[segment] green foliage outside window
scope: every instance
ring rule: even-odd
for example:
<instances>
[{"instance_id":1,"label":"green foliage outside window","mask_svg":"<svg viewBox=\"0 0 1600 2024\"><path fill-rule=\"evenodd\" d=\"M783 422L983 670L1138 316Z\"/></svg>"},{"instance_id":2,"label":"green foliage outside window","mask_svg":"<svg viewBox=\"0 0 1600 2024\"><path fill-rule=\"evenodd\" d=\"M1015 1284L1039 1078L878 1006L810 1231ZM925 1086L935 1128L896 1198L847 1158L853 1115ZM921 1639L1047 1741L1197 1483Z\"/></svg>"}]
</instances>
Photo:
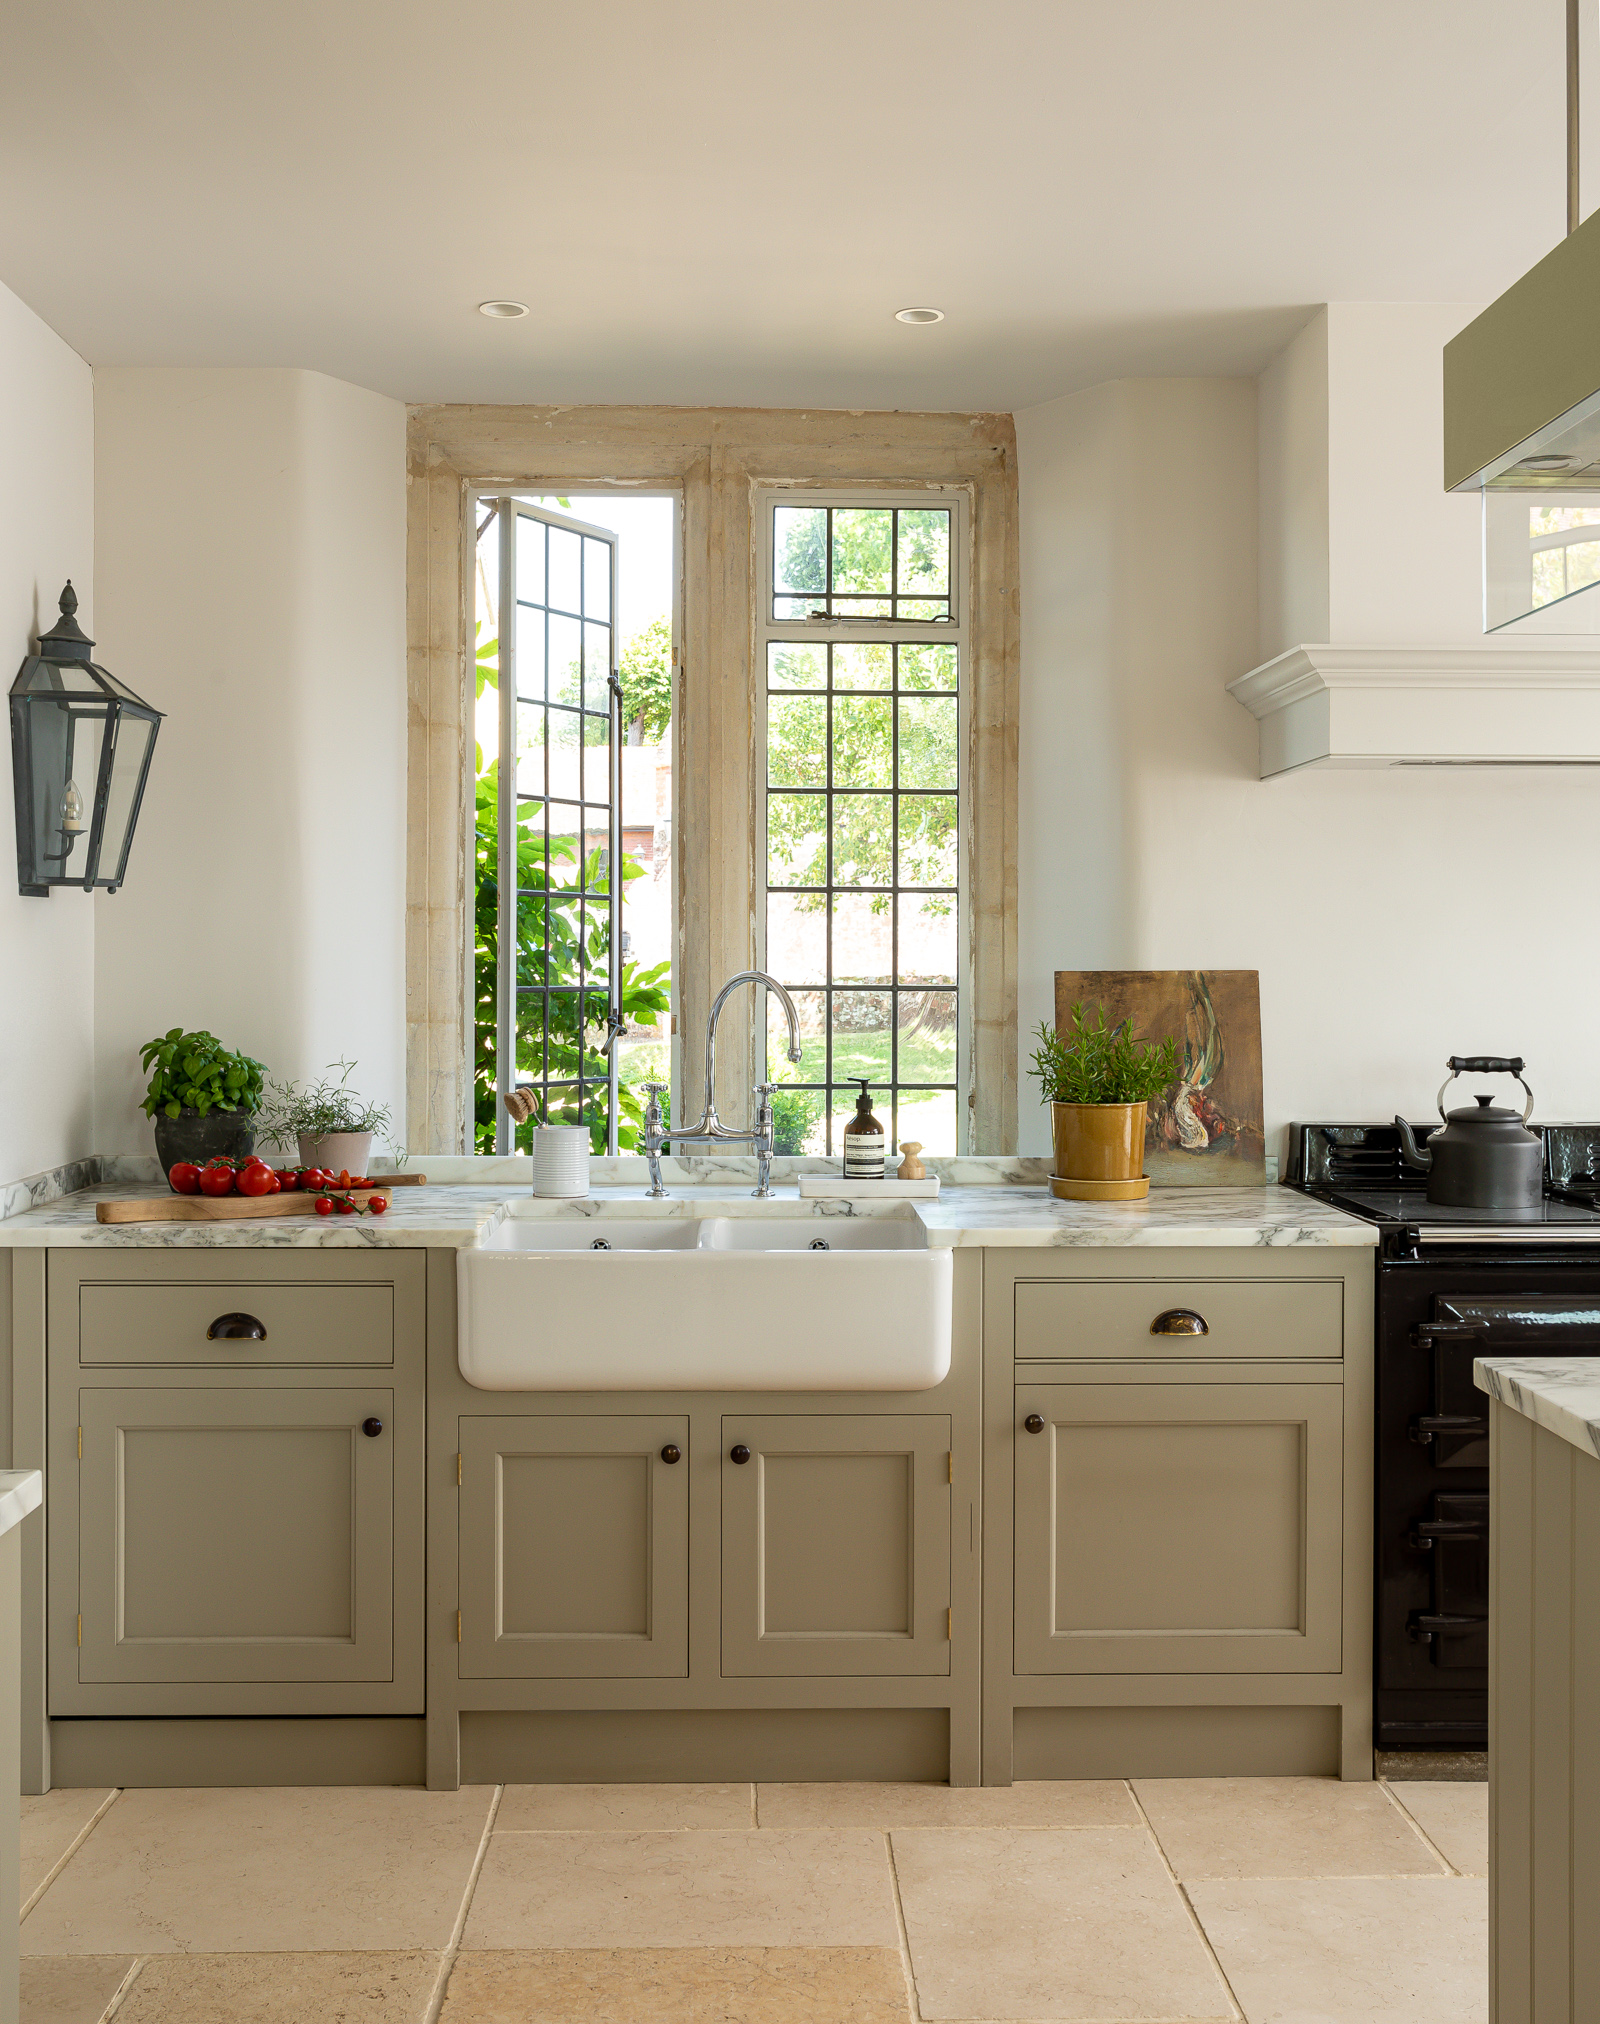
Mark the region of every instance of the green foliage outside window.
<instances>
[{"instance_id":1,"label":"green foliage outside window","mask_svg":"<svg viewBox=\"0 0 1600 2024\"><path fill-rule=\"evenodd\" d=\"M624 695L622 716L629 731L637 730L640 745L661 745L668 738L672 713L672 644L670 619L659 616L629 641L620 658L619 675Z\"/></svg>"},{"instance_id":2,"label":"green foliage outside window","mask_svg":"<svg viewBox=\"0 0 1600 2024\"><path fill-rule=\"evenodd\" d=\"M527 1151L536 1124L588 1124L594 1153L607 1151L604 1039L610 928L603 902L584 917L577 900L583 884L592 891L605 880L605 853L597 848L581 864L578 838L553 834L548 840L548 862L539 801L519 803L517 842L517 983L551 987L545 1031L529 1030L518 1019L517 1072L539 1080L598 1083L580 1115L575 1094L517 1128L516 1144ZM474 989L474 1147L481 1154L495 1151L498 1096L496 1064L499 950L498 759L485 766L478 747L476 783ZM623 963L621 1009L630 1024L653 1025L670 1007L670 964ZM631 1083L621 1077L618 1090L618 1149L637 1147L644 1107ZM497 688L497 641L480 639L477 649L476 693ZM625 884L643 875L638 862L624 855L617 872Z\"/></svg>"}]
</instances>

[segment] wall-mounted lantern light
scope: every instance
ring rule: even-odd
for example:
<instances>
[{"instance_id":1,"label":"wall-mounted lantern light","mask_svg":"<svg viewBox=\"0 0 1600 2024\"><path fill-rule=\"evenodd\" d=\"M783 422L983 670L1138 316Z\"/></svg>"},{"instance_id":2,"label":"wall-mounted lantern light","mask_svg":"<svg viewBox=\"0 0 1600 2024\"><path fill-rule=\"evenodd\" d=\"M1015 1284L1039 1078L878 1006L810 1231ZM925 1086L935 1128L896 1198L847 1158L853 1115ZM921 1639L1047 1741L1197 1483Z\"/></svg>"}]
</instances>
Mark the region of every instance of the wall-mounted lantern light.
<instances>
[{"instance_id":1,"label":"wall-mounted lantern light","mask_svg":"<svg viewBox=\"0 0 1600 2024\"><path fill-rule=\"evenodd\" d=\"M20 892L28 896L47 896L55 885L116 890L122 881L162 713L155 710L89 657L94 643L76 622L77 597L69 580L62 594L58 624L39 638L37 655L26 658L10 690Z\"/></svg>"}]
</instances>

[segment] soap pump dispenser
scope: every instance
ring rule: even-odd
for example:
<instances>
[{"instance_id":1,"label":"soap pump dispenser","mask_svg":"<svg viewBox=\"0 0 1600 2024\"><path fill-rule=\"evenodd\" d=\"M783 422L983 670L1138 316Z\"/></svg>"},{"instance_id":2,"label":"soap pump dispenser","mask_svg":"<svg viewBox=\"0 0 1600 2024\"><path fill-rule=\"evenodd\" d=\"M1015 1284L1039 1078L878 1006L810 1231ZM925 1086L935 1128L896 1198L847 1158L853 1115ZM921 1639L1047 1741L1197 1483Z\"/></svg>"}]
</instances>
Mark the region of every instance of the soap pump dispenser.
<instances>
[{"instance_id":1,"label":"soap pump dispenser","mask_svg":"<svg viewBox=\"0 0 1600 2024\"><path fill-rule=\"evenodd\" d=\"M861 1092L856 1101L856 1113L848 1122L843 1139L844 1156L843 1177L847 1180L883 1180L885 1175L886 1133L872 1111L869 1078L853 1078L861 1084Z\"/></svg>"}]
</instances>

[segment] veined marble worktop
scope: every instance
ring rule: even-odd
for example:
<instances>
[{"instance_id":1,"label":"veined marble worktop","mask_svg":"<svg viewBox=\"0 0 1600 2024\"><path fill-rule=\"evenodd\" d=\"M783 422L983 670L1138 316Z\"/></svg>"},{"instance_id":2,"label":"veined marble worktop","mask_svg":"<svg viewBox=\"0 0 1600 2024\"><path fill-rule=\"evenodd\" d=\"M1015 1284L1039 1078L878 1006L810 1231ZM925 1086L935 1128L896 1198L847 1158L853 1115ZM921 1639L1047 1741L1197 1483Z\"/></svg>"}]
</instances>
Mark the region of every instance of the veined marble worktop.
<instances>
[{"instance_id":1,"label":"veined marble worktop","mask_svg":"<svg viewBox=\"0 0 1600 2024\"><path fill-rule=\"evenodd\" d=\"M1057 1201L1046 1188L1012 1184L946 1186L936 1202L800 1200L793 1186L780 1185L771 1201L753 1201L746 1176L713 1185L674 1186L667 1200L649 1200L642 1186L598 1186L577 1202L536 1198L509 1185L433 1185L395 1190L391 1209L383 1216L284 1217L210 1222L102 1224L94 1219L97 1200L145 1198L159 1191L149 1183L127 1182L86 1188L0 1221L0 1244L21 1247L84 1246L123 1248L472 1248L505 1218L695 1218L707 1215L772 1218L866 1216L921 1220L931 1247L1376 1247L1377 1227L1278 1186L1159 1190L1141 1203L1088 1204Z\"/></svg>"},{"instance_id":2,"label":"veined marble worktop","mask_svg":"<svg viewBox=\"0 0 1600 2024\"><path fill-rule=\"evenodd\" d=\"M9 1532L30 1512L40 1507L43 1500L42 1472L37 1469L0 1470L0 1537Z\"/></svg>"},{"instance_id":3,"label":"veined marble worktop","mask_svg":"<svg viewBox=\"0 0 1600 2024\"><path fill-rule=\"evenodd\" d=\"M1570 1357L1534 1358L1495 1357L1474 1359L1474 1381L1481 1391L1589 1455L1600 1457L1600 1357Z\"/></svg>"}]
</instances>

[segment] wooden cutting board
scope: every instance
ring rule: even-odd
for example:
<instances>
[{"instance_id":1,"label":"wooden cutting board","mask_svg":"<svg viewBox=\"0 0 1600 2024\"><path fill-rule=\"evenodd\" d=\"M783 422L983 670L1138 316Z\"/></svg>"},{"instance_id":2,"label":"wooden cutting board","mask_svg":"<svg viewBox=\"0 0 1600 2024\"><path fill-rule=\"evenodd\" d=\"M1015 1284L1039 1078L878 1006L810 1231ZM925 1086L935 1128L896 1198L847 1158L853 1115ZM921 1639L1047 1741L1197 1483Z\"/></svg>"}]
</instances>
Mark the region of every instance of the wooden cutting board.
<instances>
[{"instance_id":1,"label":"wooden cutting board","mask_svg":"<svg viewBox=\"0 0 1600 2024\"><path fill-rule=\"evenodd\" d=\"M154 1199L100 1201L96 1206L96 1220L103 1224L168 1221L207 1221L289 1216L316 1217L315 1196L302 1190L255 1197L187 1195L174 1193ZM381 1187L348 1191L354 1201L364 1204L374 1197L381 1197L388 1207L394 1185L423 1185L425 1175L386 1176Z\"/></svg>"}]
</instances>

